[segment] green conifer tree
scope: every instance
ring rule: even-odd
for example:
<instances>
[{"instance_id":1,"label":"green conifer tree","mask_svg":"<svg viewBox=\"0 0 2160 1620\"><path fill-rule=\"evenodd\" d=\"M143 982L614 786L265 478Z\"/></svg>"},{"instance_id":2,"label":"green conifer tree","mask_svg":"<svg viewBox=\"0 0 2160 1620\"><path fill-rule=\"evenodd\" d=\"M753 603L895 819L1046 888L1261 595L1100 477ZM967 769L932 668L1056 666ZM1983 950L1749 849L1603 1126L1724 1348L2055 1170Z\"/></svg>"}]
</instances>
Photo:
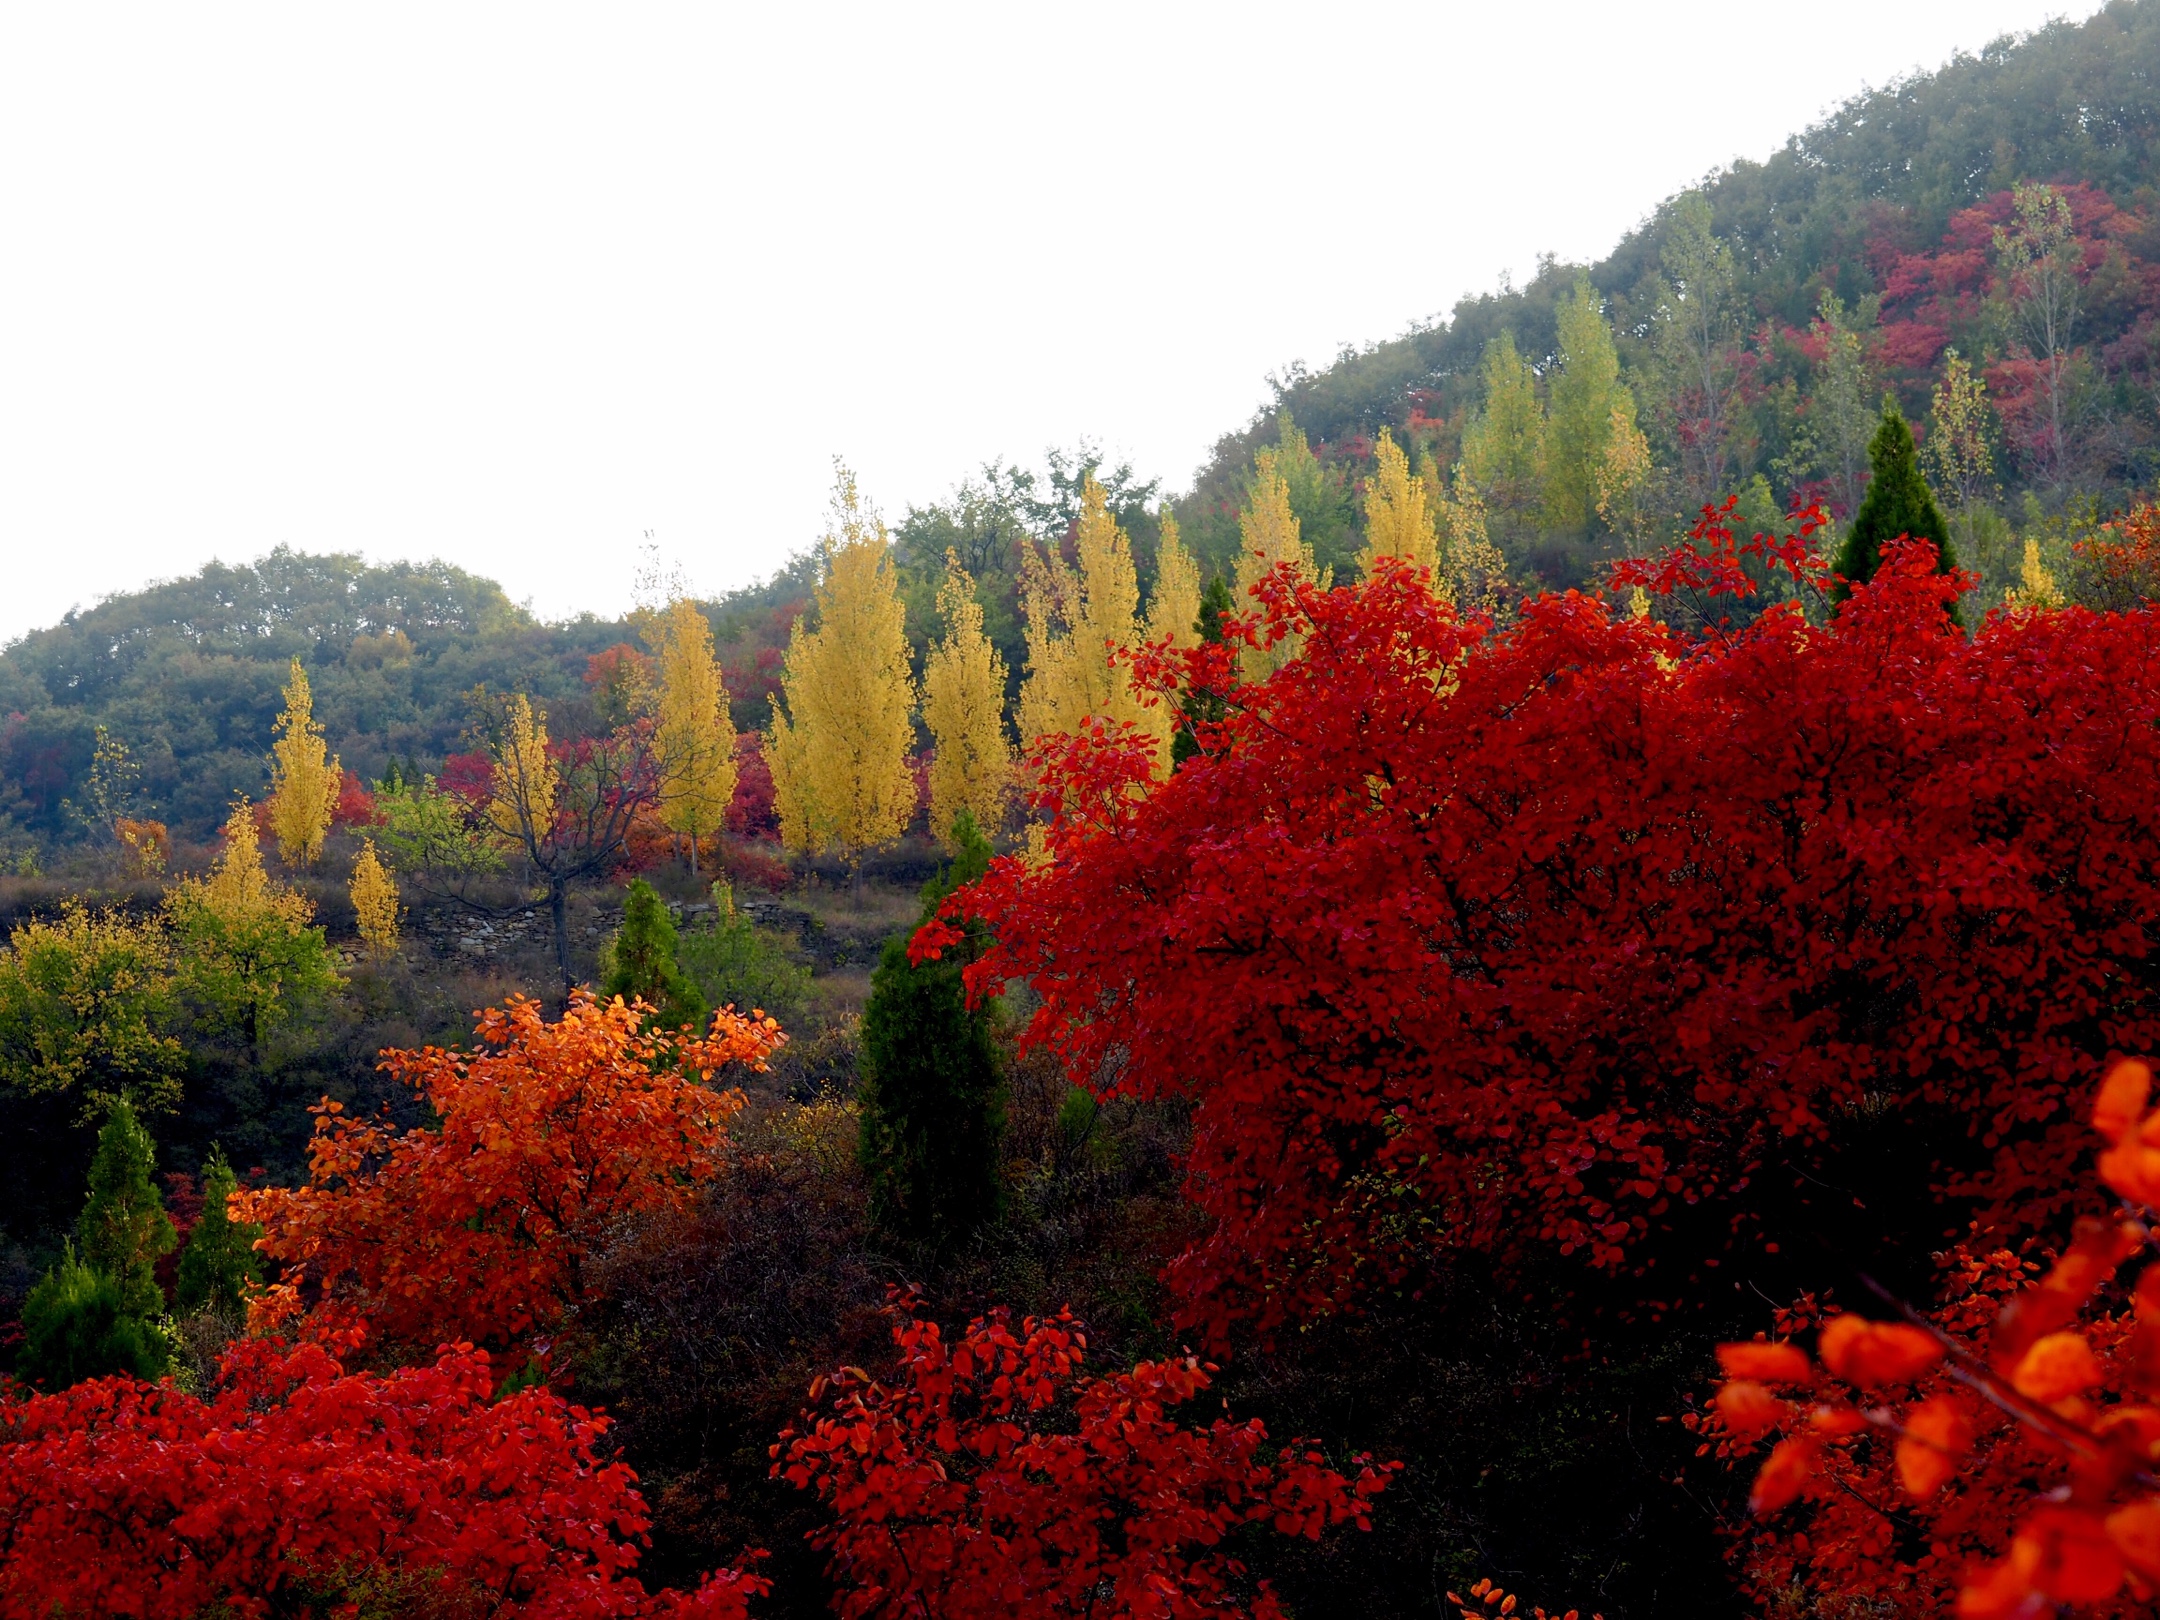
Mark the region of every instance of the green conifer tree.
<instances>
[{"instance_id":1,"label":"green conifer tree","mask_svg":"<svg viewBox=\"0 0 2160 1620\"><path fill-rule=\"evenodd\" d=\"M996 1217L1000 1203L999 1151L1005 1123L1003 1067L988 1007L968 1007L961 973L986 942L972 932L967 944L949 949L938 960L910 964L904 939L887 942L861 1023L861 1051L867 1075L859 1094L861 1161L870 1183L871 1214L882 1231L906 1243L943 1251ZM925 920L949 893L983 875L991 857L990 845L964 810L951 829L957 857L945 873L924 887Z\"/></svg>"},{"instance_id":2,"label":"green conifer tree","mask_svg":"<svg viewBox=\"0 0 2160 1620\"><path fill-rule=\"evenodd\" d=\"M164 1372L169 1354L165 1339L143 1316L129 1309L120 1283L111 1275L82 1262L70 1242L60 1265L33 1288L22 1309L23 1343L16 1363L20 1378L46 1391L56 1391L91 1378L124 1374L151 1381Z\"/></svg>"},{"instance_id":3,"label":"green conifer tree","mask_svg":"<svg viewBox=\"0 0 2160 1620\"><path fill-rule=\"evenodd\" d=\"M236 1189L237 1179L221 1148L213 1148L211 1159L203 1167L204 1205L179 1260L175 1303L181 1311L191 1313L206 1309L230 1318L240 1314L245 1286L261 1279L252 1243L262 1234L260 1226L232 1221L227 1212L227 1198Z\"/></svg>"},{"instance_id":4,"label":"green conifer tree","mask_svg":"<svg viewBox=\"0 0 2160 1620\"><path fill-rule=\"evenodd\" d=\"M1843 600L1852 586L1872 579L1880 564L1883 545L1902 536L1932 541L1937 549L1937 573L1948 573L1959 566L1944 517L1920 471L1912 432L1893 396L1885 396L1880 422L1869 447L1871 478L1851 528L1832 565L1841 579L1833 588L1833 600Z\"/></svg>"},{"instance_id":5,"label":"green conifer tree","mask_svg":"<svg viewBox=\"0 0 2160 1620\"><path fill-rule=\"evenodd\" d=\"M602 998L641 999L655 1009L653 1021L661 1027L674 1028L687 1024L702 1031L708 1013L696 984L682 971L677 954L677 933L672 917L655 889L642 878L632 881L625 899L623 921L602 959Z\"/></svg>"},{"instance_id":6,"label":"green conifer tree","mask_svg":"<svg viewBox=\"0 0 2160 1620\"><path fill-rule=\"evenodd\" d=\"M1191 726L1200 722L1220 722L1227 710L1222 695L1212 690L1195 689L1187 694L1181 706L1187 724L1178 727L1172 742L1173 769L1201 751ZM1211 577L1203 593L1195 627L1204 644L1220 644L1225 640L1224 620L1235 608L1235 602L1227 582L1219 572Z\"/></svg>"},{"instance_id":7,"label":"green conifer tree","mask_svg":"<svg viewBox=\"0 0 2160 1620\"><path fill-rule=\"evenodd\" d=\"M156 1262L176 1246L176 1232L151 1177L155 1168L155 1146L125 1100L114 1103L99 1136L89 1175L89 1191L76 1235L83 1264L115 1280L125 1311L146 1319L162 1312L166 1303L155 1277Z\"/></svg>"}]
</instances>

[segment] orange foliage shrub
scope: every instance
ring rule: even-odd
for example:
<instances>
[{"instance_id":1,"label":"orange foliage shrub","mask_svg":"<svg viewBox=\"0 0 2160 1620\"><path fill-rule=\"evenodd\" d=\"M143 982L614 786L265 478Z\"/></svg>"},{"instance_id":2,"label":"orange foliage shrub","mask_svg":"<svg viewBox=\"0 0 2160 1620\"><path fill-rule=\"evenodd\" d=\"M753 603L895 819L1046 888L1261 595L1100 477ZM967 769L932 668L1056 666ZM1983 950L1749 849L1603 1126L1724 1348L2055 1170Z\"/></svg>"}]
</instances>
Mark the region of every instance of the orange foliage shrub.
<instances>
[{"instance_id":1,"label":"orange foliage shrub","mask_svg":"<svg viewBox=\"0 0 2160 1620\"><path fill-rule=\"evenodd\" d=\"M114 833L123 851L131 877L147 879L159 876L170 866L172 852L169 832L165 824L156 820L121 817L114 824Z\"/></svg>"},{"instance_id":2,"label":"orange foliage shrub","mask_svg":"<svg viewBox=\"0 0 2160 1620\"><path fill-rule=\"evenodd\" d=\"M1933 1317L1880 1323L1840 1314L1821 1327L1815 1361L1790 1342L1724 1345L1713 1417L1690 1420L1725 1455L1776 1434L1749 1499L1757 1515L1804 1504L1799 1528L1758 1533L1746 1548L1748 1583L1761 1598L1801 1582L1817 1594L1866 1601L1876 1612L2003 1620L2092 1605L2109 1614L2147 1613L2160 1589L2160 1267L2144 1266L2126 1300L2115 1287L2120 1269L2154 1244L2145 1218L2160 1201L2160 1111L2147 1111L2153 1075L2144 1062L2117 1063L2101 1086L2092 1121L2108 1144L2097 1161L2100 1180L2126 1201L2115 1221L2081 1220L2071 1246L2040 1279L2018 1287L2027 1268L2007 1253L1963 1262L1965 1290ZM1969 1338L1994 1299L2005 1297L1981 1351ZM1782 1317L1781 1331L1805 1323L1812 1303Z\"/></svg>"},{"instance_id":3,"label":"orange foliage shrub","mask_svg":"<svg viewBox=\"0 0 2160 1620\"><path fill-rule=\"evenodd\" d=\"M305 1290L321 1332L353 1319L390 1345L425 1348L452 1339L507 1347L551 1326L584 1298L583 1255L595 1229L620 1215L682 1207L718 1166L728 1120L743 1106L740 1090L717 1091L703 1082L734 1063L759 1068L784 1039L774 1021L721 1012L703 1039L638 1028L640 1009L579 992L558 1022L544 1022L538 1004L522 997L478 1015L476 1050L391 1050L382 1066L415 1089L440 1123L399 1133L386 1123L358 1121L329 1099L318 1105L308 1185L237 1193L233 1217L263 1225L259 1249L285 1266L283 1281L255 1302L256 1326L297 1314Z\"/></svg>"}]
</instances>

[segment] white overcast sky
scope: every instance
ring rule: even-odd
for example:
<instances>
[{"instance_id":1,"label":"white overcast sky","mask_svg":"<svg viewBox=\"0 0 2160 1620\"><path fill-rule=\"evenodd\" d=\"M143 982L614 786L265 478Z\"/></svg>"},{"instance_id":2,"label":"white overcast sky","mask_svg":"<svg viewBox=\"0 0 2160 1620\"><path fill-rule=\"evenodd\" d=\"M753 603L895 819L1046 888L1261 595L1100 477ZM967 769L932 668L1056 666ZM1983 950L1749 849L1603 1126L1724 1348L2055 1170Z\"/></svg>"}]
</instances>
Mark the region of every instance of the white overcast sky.
<instances>
[{"instance_id":1,"label":"white overcast sky","mask_svg":"<svg viewBox=\"0 0 2160 1620\"><path fill-rule=\"evenodd\" d=\"M112 592L286 545L388 558L438 556L492 575L547 617L626 605L645 532L708 593L757 578L817 535L837 453L888 513L937 496L978 463L1095 436L1174 489L1263 402L1268 372L1392 335L1552 253L1594 259L1666 196L1736 155L1762 157L1846 95L2059 15L2089 16L2095 0L1814 0L1802 7L1717 0L1321 5L607 5L37 4L0 5L0 643Z\"/></svg>"}]
</instances>

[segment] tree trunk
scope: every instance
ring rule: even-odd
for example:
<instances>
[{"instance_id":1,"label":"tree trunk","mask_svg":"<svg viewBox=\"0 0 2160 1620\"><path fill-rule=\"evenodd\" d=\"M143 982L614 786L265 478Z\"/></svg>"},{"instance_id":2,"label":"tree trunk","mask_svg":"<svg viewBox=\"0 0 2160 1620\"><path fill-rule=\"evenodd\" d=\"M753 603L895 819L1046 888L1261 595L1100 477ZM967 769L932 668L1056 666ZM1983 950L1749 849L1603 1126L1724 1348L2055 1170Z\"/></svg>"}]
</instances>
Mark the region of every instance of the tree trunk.
<instances>
[{"instance_id":1,"label":"tree trunk","mask_svg":"<svg viewBox=\"0 0 2160 1620\"><path fill-rule=\"evenodd\" d=\"M563 1001L566 1007L573 982L571 974L567 925L567 903L566 884L559 878L551 876L549 886L549 898L553 938L560 975Z\"/></svg>"},{"instance_id":2,"label":"tree trunk","mask_svg":"<svg viewBox=\"0 0 2160 1620\"><path fill-rule=\"evenodd\" d=\"M852 903L856 909L861 909L863 894L863 857L858 854L851 863L851 895Z\"/></svg>"},{"instance_id":3,"label":"tree trunk","mask_svg":"<svg viewBox=\"0 0 2160 1620\"><path fill-rule=\"evenodd\" d=\"M689 862L691 874L694 878L698 876L698 848L699 836L694 826L689 835Z\"/></svg>"}]
</instances>

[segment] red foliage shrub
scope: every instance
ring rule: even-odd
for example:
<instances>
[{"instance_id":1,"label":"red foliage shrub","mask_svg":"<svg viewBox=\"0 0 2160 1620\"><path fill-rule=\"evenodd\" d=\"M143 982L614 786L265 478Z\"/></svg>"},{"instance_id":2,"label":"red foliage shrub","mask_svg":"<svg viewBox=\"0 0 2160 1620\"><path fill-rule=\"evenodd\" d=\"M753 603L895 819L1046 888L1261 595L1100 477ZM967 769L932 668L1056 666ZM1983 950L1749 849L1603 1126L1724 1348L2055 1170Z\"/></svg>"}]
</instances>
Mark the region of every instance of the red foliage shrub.
<instances>
[{"instance_id":1,"label":"red foliage shrub","mask_svg":"<svg viewBox=\"0 0 2160 1620\"><path fill-rule=\"evenodd\" d=\"M1183 1319L1218 1341L1237 1320L1269 1329L1403 1276L1439 1246L1548 1247L1618 1270L1675 1221L1748 1221L1729 1201L1770 1156L1805 1156L1841 1110L1930 1109L1972 1128L1974 1149L1942 1167L1939 1191L1971 1199L1991 1230L2044 1230L2078 1200L2075 1109L2107 1052L2160 1047L2152 930L2160 918L2160 619L2070 611L1997 617L1967 640L1944 614L1962 581L1934 575L1928 547L1898 544L1827 630L1786 607L1694 644L1574 593L1533 599L1505 632L1456 614L1404 569L1331 593L1273 578L1257 588L1272 624L1303 623L1306 652L1199 729L1203 752L1157 787L1131 737L1098 733L1039 750L1040 804L1058 811L1045 862L1009 857L949 905L990 922L998 942L970 981L1028 980L1042 999L1028 1030L1098 1091L1189 1095L1196 1106L1187 1185L1213 1230L1172 1267ZM1150 681L1233 687L1224 652L1145 657ZM1713 590L1736 561L1696 557Z\"/></svg>"},{"instance_id":2,"label":"red foliage shrub","mask_svg":"<svg viewBox=\"0 0 2160 1620\"><path fill-rule=\"evenodd\" d=\"M1368 1529L1367 1508L1393 1471L1356 1457L1354 1481L1294 1440L1271 1460L1263 1425L1218 1417L1206 1428L1182 1428L1168 1413L1208 1389L1212 1369L1192 1359L1146 1364L1106 1379L1077 1377L1086 1341L1069 1312L1047 1321L1029 1318L1016 1335L1004 1311L973 1322L957 1344L947 1345L936 1325L897 1305L892 1312L900 1381L890 1389L848 1369L812 1388L830 1399L774 1447L774 1473L826 1500L838 1521L815 1538L829 1553L846 1620L925 1615L954 1620L1073 1615L1180 1620L1208 1615L1270 1617L1283 1613L1264 1581L1243 1597L1244 1569L1221 1549L1225 1537L1244 1524L1310 1537L1347 1521ZM1053 1408L1070 1403L1071 1428L1054 1424Z\"/></svg>"},{"instance_id":3,"label":"red foliage shrub","mask_svg":"<svg viewBox=\"0 0 2160 1620\"><path fill-rule=\"evenodd\" d=\"M777 841L779 834L774 785L769 765L763 754L761 736L752 732L739 734L737 740L738 777L735 792L727 814L726 831L735 838Z\"/></svg>"},{"instance_id":4,"label":"red foliage shrub","mask_svg":"<svg viewBox=\"0 0 2160 1620\"><path fill-rule=\"evenodd\" d=\"M377 824L379 815L373 796L363 779L353 771L346 769L341 772L340 792L332 812L333 825L357 828L371 827Z\"/></svg>"},{"instance_id":5,"label":"red foliage shrub","mask_svg":"<svg viewBox=\"0 0 2160 1620\"><path fill-rule=\"evenodd\" d=\"M0 1404L0 1620L41 1620L58 1613L182 1620L213 1612L245 1617L316 1611L515 1616L567 1620L660 1615L740 1620L763 1580L733 1571L716 1573L697 1592L648 1594L631 1574L649 1521L632 1472L593 1455L607 1420L535 1388L492 1402L489 1359L467 1346L445 1349L431 1365L382 1377L347 1373L324 1346L252 1340L230 1351L214 1399L122 1379L95 1380L56 1394Z\"/></svg>"},{"instance_id":6,"label":"red foliage shrub","mask_svg":"<svg viewBox=\"0 0 2160 1620\"><path fill-rule=\"evenodd\" d=\"M475 816L485 809L493 794L493 760L484 749L447 756L436 779L437 788L463 801Z\"/></svg>"},{"instance_id":7,"label":"red foliage shrub","mask_svg":"<svg viewBox=\"0 0 2160 1620\"><path fill-rule=\"evenodd\" d=\"M2127 1201L2118 1219L2079 1221L2073 1243L2035 1283L2007 1253L1964 1265L1955 1296L1930 1318L1876 1323L1842 1314L1821 1328L1817 1367L1793 1344L1726 1345L1714 1417L1688 1416L1721 1456L1743 1455L1761 1437L1778 1436L1758 1472L1750 1503L1763 1516L1798 1505L1784 1524L1758 1527L1739 1546L1746 1586L1761 1601L1801 1583L1824 1605L1914 1618L1954 1611L1965 1620L2004 1620L2099 1604L2110 1614L2147 1613L2160 1583L2160 1502L2152 1467L2160 1424L2160 1277L2144 1215L2160 1193L2160 1113L2147 1113L2152 1074L2144 1062L2117 1064L2101 1090L2093 1121L2108 1144L2099 1161L2099 1178ZM2127 1301L2112 1289L2120 1267L2140 1256L2146 1262ZM1781 1333L1807 1325L1807 1309L1781 1315ZM1974 1341L1992 1316L1984 1350Z\"/></svg>"}]
</instances>

